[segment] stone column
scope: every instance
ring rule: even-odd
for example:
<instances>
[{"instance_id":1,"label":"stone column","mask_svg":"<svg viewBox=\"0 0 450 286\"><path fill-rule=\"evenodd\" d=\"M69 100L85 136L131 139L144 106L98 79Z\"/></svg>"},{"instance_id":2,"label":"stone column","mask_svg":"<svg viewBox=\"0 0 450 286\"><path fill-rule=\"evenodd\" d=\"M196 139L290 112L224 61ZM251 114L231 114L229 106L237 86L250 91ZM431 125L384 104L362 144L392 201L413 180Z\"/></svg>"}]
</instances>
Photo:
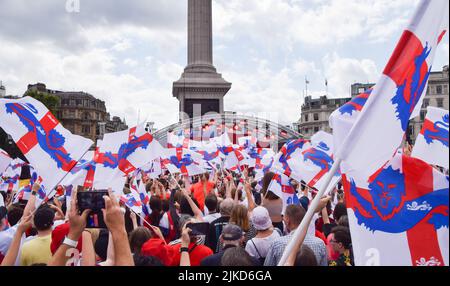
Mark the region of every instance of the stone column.
<instances>
[{"instance_id":1,"label":"stone column","mask_svg":"<svg viewBox=\"0 0 450 286\"><path fill-rule=\"evenodd\" d=\"M188 69L193 68L204 68L215 71L213 64L213 58L212 27L212 0L188 0Z\"/></svg>"}]
</instances>

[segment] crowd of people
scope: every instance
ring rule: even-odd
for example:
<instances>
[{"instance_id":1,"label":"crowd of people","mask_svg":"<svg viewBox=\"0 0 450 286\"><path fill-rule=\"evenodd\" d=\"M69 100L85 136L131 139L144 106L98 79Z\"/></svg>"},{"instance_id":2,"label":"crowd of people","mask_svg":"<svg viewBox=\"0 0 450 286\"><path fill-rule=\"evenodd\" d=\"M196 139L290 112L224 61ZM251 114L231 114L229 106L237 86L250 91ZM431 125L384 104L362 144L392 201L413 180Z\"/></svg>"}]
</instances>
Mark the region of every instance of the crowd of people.
<instances>
[{"instance_id":1,"label":"crowd of people","mask_svg":"<svg viewBox=\"0 0 450 286\"><path fill-rule=\"evenodd\" d=\"M167 172L155 179L150 179L143 173L138 183L143 184L150 198L148 215L138 214L128 208L110 189L108 196L104 196L105 206L102 212L106 228L86 228L89 209L80 212L76 193L86 191L80 188L72 190L71 199L66 201L64 192L36 208L36 194L40 186L35 182L29 200L12 203L12 194L1 192L7 207L0 207L0 261L2 266L195 266L277 266L294 232L300 225L316 193L303 182L292 181L295 188L298 203L284 206L282 199L268 189L275 174L270 172L265 174L260 186L249 169L245 169L242 174L225 170L219 171L212 175L208 173L190 178L172 175ZM302 244L297 246L286 261L285 266L350 266L354 265L345 197L339 183L330 194L320 199L319 205L315 210L314 221L310 224ZM128 193L130 185L126 184L123 191Z\"/></svg>"}]
</instances>

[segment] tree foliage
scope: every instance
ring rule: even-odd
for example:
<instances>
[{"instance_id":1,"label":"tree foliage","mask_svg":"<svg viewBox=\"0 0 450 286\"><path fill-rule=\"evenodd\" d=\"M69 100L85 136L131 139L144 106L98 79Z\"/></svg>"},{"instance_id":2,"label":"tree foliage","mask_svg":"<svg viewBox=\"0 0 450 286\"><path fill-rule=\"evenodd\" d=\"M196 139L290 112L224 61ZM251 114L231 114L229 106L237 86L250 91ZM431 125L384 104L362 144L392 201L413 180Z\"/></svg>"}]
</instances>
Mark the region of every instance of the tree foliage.
<instances>
[{"instance_id":1,"label":"tree foliage","mask_svg":"<svg viewBox=\"0 0 450 286\"><path fill-rule=\"evenodd\" d=\"M25 94L25 96L30 96L44 104L52 113L53 115L57 116L57 112L60 105L60 98L57 96L48 93L36 91L37 90L28 90Z\"/></svg>"}]
</instances>

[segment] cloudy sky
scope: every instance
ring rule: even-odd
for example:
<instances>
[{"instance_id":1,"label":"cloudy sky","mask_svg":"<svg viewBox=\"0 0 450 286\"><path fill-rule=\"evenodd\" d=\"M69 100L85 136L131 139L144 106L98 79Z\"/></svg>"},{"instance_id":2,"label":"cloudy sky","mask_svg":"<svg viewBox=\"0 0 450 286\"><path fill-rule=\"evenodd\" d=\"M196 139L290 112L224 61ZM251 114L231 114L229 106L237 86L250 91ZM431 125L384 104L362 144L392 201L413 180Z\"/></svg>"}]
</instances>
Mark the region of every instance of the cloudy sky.
<instances>
[{"instance_id":1,"label":"cloudy sky","mask_svg":"<svg viewBox=\"0 0 450 286\"><path fill-rule=\"evenodd\" d=\"M0 79L7 88L7 94L22 95L29 83L43 82L51 89L88 92L105 101L110 114L125 117L129 124L136 123L140 111L140 118L155 121L158 129L178 120L178 102L172 95L172 83L179 78L187 61L187 0L80 0L80 12L68 13L65 0L0 0ZM351 83L376 82L419 0L213 0L214 64L225 79L234 84L225 98L225 109L245 113L261 114L265 112L278 112L281 123L290 124L299 118L306 75L311 83L308 88L313 97L325 94L325 77L329 84L329 97L348 97ZM449 39L447 34L436 56L433 70L441 70L449 61Z\"/></svg>"}]
</instances>

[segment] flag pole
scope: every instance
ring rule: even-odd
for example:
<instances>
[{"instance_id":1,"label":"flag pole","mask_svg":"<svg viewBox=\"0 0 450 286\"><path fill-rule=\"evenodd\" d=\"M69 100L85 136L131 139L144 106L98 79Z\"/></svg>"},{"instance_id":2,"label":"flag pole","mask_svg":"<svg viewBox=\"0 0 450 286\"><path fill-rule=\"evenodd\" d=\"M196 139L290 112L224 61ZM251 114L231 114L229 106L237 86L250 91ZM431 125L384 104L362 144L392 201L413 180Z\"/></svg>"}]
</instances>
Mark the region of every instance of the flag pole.
<instances>
[{"instance_id":1,"label":"flag pole","mask_svg":"<svg viewBox=\"0 0 450 286\"><path fill-rule=\"evenodd\" d=\"M295 231L291 239L286 247L282 257L279 262L278 266L284 266L289 256L295 248L297 246L303 243L309 225L322 197L330 187L334 187L335 186L330 184L332 179L334 175L339 169L342 160L337 157L330 171L325 179L325 187L319 191L309 207L303 219L298 227Z\"/></svg>"}]
</instances>

